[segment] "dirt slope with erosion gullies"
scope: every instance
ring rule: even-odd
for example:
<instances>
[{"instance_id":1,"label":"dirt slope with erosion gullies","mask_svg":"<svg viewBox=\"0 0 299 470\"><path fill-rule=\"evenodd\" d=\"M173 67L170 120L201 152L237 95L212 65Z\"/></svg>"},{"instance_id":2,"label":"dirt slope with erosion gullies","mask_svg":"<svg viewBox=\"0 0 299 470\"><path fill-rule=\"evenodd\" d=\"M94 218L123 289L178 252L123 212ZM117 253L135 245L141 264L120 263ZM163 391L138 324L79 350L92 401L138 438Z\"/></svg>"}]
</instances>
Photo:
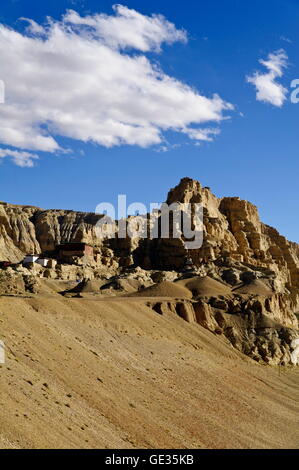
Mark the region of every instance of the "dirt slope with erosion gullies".
<instances>
[{"instance_id":1,"label":"dirt slope with erosion gullies","mask_svg":"<svg viewBox=\"0 0 299 470\"><path fill-rule=\"evenodd\" d=\"M235 448L297 448L299 440L298 417L298 368L274 368L256 363L233 348L224 336L219 337L197 324L188 323L175 314L159 315L147 304L152 298L67 298L43 295L29 298L0 297L0 333L6 345L6 364L0 367L0 448Z\"/></svg>"}]
</instances>

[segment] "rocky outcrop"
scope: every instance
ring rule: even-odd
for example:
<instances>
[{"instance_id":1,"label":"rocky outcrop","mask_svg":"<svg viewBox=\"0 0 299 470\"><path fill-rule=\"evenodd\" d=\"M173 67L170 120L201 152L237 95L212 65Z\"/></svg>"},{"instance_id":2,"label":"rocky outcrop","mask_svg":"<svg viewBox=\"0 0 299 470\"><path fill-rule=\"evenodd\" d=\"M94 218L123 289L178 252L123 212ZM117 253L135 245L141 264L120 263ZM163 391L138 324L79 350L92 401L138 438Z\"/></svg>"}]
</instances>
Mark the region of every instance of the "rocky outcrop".
<instances>
[{"instance_id":1,"label":"rocky outcrop","mask_svg":"<svg viewBox=\"0 0 299 470\"><path fill-rule=\"evenodd\" d=\"M40 208L29 206L18 206L5 203L0 203L0 259L17 262L23 259L25 254L30 253L44 253L54 251L57 244L68 242L85 242L92 245L101 245L101 241L97 238L95 229L97 221L103 216L90 213L84 213L72 211L56 210L41 210Z\"/></svg>"},{"instance_id":2,"label":"rocky outcrop","mask_svg":"<svg viewBox=\"0 0 299 470\"><path fill-rule=\"evenodd\" d=\"M85 242L94 246L99 255L99 263L108 267L111 265L125 267L135 264L145 269L180 270L184 265L187 255L191 257L196 268L206 267L209 263L220 264L228 270L237 265L241 270L245 268L258 273L271 272L276 291L293 291L299 289L299 245L288 241L275 230L260 221L257 209L252 203L235 198L227 197L220 199L213 195L209 188L202 187L199 182L184 177L178 186L170 190L166 203L202 203L204 213L203 236L203 243L200 248L187 251L182 238L145 238L108 238L104 240L97 237L96 226L102 215L61 210L44 210L29 206L17 206L0 202L0 260L21 261L25 254L32 252L37 253L54 251L56 244L68 242Z\"/></svg>"},{"instance_id":3,"label":"rocky outcrop","mask_svg":"<svg viewBox=\"0 0 299 470\"><path fill-rule=\"evenodd\" d=\"M203 246L197 250L191 250L190 254L195 265L205 264L209 262L219 262L229 267L238 262L254 270L264 270L273 271L276 283L276 289L283 288L295 289L299 288L299 245L289 241L274 229L264 224L260 221L257 208L249 202L236 197L232 198L228 197L218 199L210 192L209 188L202 188L200 184L188 178L184 178L177 187L170 191L167 200L169 204L176 202L186 203L193 202L201 203L204 209ZM167 250L169 242L165 241L162 248ZM177 264L176 258L173 263Z\"/></svg>"},{"instance_id":4,"label":"rocky outcrop","mask_svg":"<svg viewBox=\"0 0 299 470\"><path fill-rule=\"evenodd\" d=\"M230 290L229 295L222 292L206 295L191 286L192 300L183 300L167 306L164 302L156 302L152 308L159 313L173 312L186 320L198 323L217 334L224 334L235 347L252 357L276 364L289 362L292 354L291 344L298 337L299 285L299 245L289 241L274 229L260 222L257 208L249 202L236 197L217 198L208 188L189 178L183 178L177 186L168 192L167 205L197 203L203 206L203 243L199 248L187 250L184 236L178 238L172 237L172 220L170 224L170 237L161 235L161 212L157 211L154 217L147 219L148 237L112 237L98 238L96 226L103 215L65 210L45 210L30 206L18 206L0 202L0 261L20 262L27 253L54 255L56 245L67 242L84 242L93 246L95 251L95 261L87 265L78 261L77 266L58 264L55 269L38 268L40 272L33 274L46 278L70 280L106 277L108 281L102 290L112 295L137 292L155 283L171 282L183 277L187 258L192 260L192 275L202 278L208 277ZM32 274L19 271L15 273L16 287L12 288L13 281L2 279L2 291L6 295L37 290L35 284L27 276ZM155 224L159 237L152 237L150 229ZM191 218L191 225L195 227L194 213ZM129 217L127 222L137 221L135 217Z\"/></svg>"},{"instance_id":5,"label":"rocky outcrop","mask_svg":"<svg viewBox=\"0 0 299 470\"><path fill-rule=\"evenodd\" d=\"M148 302L149 306L158 314L166 316L177 315L187 322L199 324L216 335L221 335L229 341L234 348L257 361L272 365L297 365L299 361L299 337L295 318L289 318L290 322L286 327L283 318L281 323L272 319L268 309L265 313L264 306L265 299L258 299L246 300L234 299L233 302L238 311L230 314L227 300L215 299L192 301L184 299L168 301L164 300Z\"/></svg>"}]
</instances>

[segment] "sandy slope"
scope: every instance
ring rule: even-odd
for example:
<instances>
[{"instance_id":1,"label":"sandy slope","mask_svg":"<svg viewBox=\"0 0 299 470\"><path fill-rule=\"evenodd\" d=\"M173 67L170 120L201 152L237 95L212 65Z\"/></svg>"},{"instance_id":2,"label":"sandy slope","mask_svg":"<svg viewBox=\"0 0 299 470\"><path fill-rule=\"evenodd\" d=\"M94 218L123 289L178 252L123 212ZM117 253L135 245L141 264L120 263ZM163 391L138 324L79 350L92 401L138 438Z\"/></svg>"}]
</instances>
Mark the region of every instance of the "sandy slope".
<instances>
[{"instance_id":1,"label":"sandy slope","mask_svg":"<svg viewBox=\"0 0 299 470\"><path fill-rule=\"evenodd\" d=\"M178 317L163 317L146 307L146 299L114 298L103 300L52 298L43 297L26 299L0 297L0 338L6 342L7 362L0 370L0 448L50 448L89 447L108 448L155 447L261 448L299 447L298 414L299 370L271 368L257 364L237 352L221 338L213 335L199 326L189 324Z\"/></svg>"}]
</instances>

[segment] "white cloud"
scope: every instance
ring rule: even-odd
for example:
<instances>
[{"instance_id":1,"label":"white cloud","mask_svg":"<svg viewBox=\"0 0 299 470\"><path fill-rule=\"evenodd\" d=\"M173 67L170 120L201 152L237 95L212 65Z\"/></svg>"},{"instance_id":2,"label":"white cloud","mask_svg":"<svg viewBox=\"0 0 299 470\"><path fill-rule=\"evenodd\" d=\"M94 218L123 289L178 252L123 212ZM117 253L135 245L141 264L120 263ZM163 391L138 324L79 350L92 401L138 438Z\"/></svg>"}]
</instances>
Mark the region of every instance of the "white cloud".
<instances>
[{"instance_id":1,"label":"white cloud","mask_svg":"<svg viewBox=\"0 0 299 470\"><path fill-rule=\"evenodd\" d=\"M179 41L187 42L187 35L185 31L176 29L175 25L166 20L163 16L159 15L145 16L134 10L121 5L114 5L115 16L110 16L103 14L98 14L83 17L73 10L69 10L64 17L64 22L81 27L86 25L90 29L85 29L85 33L89 33L91 37L100 39L107 45L114 48L133 48L146 52L152 50L160 51L161 44L165 42L169 44Z\"/></svg>"},{"instance_id":2,"label":"white cloud","mask_svg":"<svg viewBox=\"0 0 299 470\"><path fill-rule=\"evenodd\" d=\"M0 158L10 157L17 166L24 167L30 167L34 166L34 164L33 160L40 158L37 155L30 152L22 151L7 149L1 149L0 147Z\"/></svg>"},{"instance_id":3,"label":"white cloud","mask_svg":"<svg viewBox=\"0 0 299 470\"><path fill-rule=\"evenodd\" d=\"M189 136L190 139L192 139L200 141L205 141L209 142L214 140L214 136L219 134L220 130L217 128L209 128L199 129L191 128L187 128L182 131L185 133Z\"/></svg>"},{"instance_id":4,"label":"white cloud","mask_svg":"<svg viewBox=\"0 0 299 470\"><path fill-rule=\"evenodd\" d=\"M206 97L182 82L166 74L143 54L149 51L159 51L162 44L177 41L186 41L186 34L160 15L146 16L117 4L114 16L99 14L83 17L70 9L60 22L49 18L47 24L42 26L27 18L29 25L24 34L0 24L0 44L1 78L6 84L6 103L0 106L0 144L25 150L54 152L63 151L56 139L61 136L110 147L125 144L145 147L165 142L163 132L167 130L186 133L193 139L207 140L207 130L201 130L197 127L210 122L220 123L224 118L224 112L234 108L216 94L211 97Z\"/></svg>"},{"instance_id":5,"label":"white cloud","mask_svg":"<svg viewBox=\"0 0 299 470\"><path fill-rule=\"evenodd\" d=\"M283 49L281 50L268 54L268 60L262 60L258 61L269 70L265 73L255 72L253 76L248 76L247 81L255 86L257 91L256 98L259 101L270 103L275 106L280 107L283 105L286 99L287 89L277 81L277 78L282 77L284 70L287 66L287 61L288 57Z\"/></svg>"},{"instance_id":6,"label":"white cloud","mask_svg":"<svg viewBox=\"0 0 299 470\"><path fill-rule=\"evenodd\" d=\"M44 34L45 32L44 28L33 20L28 18L22 17L19 19L28 23L28 24L27 28L26 28L29 33L36 34Z\"/></svg>"}]
</instances>

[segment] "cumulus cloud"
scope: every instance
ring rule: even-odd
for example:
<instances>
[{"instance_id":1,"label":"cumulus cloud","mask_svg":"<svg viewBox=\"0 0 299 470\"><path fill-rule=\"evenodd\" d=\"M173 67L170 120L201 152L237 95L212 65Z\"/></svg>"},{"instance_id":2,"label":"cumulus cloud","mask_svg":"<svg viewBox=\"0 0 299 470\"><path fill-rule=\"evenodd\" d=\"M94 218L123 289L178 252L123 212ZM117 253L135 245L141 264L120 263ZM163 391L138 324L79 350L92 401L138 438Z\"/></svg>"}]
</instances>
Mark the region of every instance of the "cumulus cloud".
<instances>
[{"instance_id":1,"label":"cumulus cloud","mask_svg":"<svg viewBox=\"0 0 299 470\"><path fill-rule=\"evenodd\" d=\"M152 50L160 51L161 45L164 41L169 44L179 41L187 42L187 35L185 31L176 29L175 25L166 20L162 15L152 15L152 17L145 16L136 11L121 5L115 5L113 8L116 14L115 16L110 16L103 14L98 14L83 17L73 10L69 10L64 17L64 22L81 27L86 25L85 33L89 32L90 36L98 39L99 38L107 45L114 48L132 48L146 52Z\"/></svg>"},{"instance_id":2,"label":"cumulus cloud","mask_svg":"<svg viewBox=\"0 0 299 470\"><path fill-rule=\"evenodd\" d=\"M268 55L268 59L266 60L261 59L259 62L268 69L268 72L264 73L255 72L254 75L247 77L247 81L255 86L257 91L256 96L256 100L269 103L280 108L283 105L286 99L287 89L277 81L277 78L282 77L284 70L287 66L288 57L283 49L281 49Z\"/></svg>"},{"instance_id":3,"label":"cumulus cloud","mask_svg":"<svg viewBox=\"0 0 299 470\"><path fill-rule=\"evenodd\" d=\"M69 9L59 22L48 17L47 24L41 25L30 19L24 19L28 24L24 34L0 24L0 44L1 78L6 84L6 103L0 106L0 144L28 151L63 152L58 142L60 136L110 147L125 144L146 147L165 142L163 131L170 130L183 133L196 140L209 140L214 132L200 127L210 122L219 123L225 118L224 113L234 107L215 94L207 97L180 81L166 74L146 56L146 52L159 52L163 43L184 42L188 39L185 31L178 29L161 15L146 16L120 5L115 5L113 15L96 14L82 17L76 12ZM11 155L15 162L23 162L23 166L29 166L36 159L36 154L19 157Z\"/></svg>"}]
</instances>

